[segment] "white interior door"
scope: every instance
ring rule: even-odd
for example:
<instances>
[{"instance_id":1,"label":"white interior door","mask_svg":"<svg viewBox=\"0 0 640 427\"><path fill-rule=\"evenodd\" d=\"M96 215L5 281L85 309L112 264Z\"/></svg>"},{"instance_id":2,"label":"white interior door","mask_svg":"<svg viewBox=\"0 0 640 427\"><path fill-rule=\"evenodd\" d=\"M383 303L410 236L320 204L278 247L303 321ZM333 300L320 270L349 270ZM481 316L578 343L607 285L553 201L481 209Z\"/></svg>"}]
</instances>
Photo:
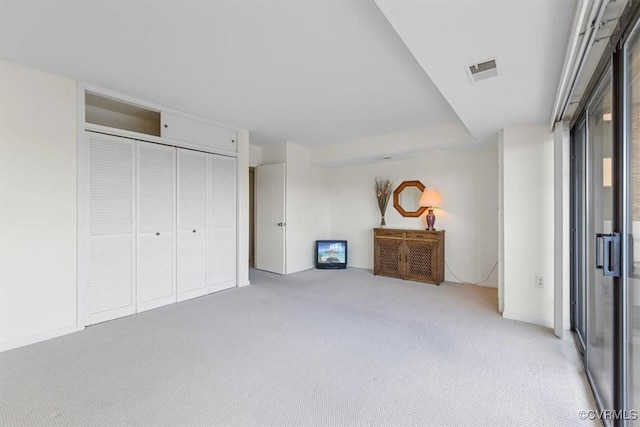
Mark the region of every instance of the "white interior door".
<instances>
[{"instance_id":1,"label":"white interior door","mask_svg":"<svg viewBox=\"0 0 640 427\"><path fill-rule=\"evenodd\" d=\"M263 270L280 274L285 274L285 231L286 227L285 208L285 163L258 166L255 171L256 211L256 254L255 264L257 269Z\"/></svg>"},{"instance_id":2,"label":"white interior door","mask_svg":"<svg viewBox=\"0 0 640 427\"><path fill-rule=\"evenodd\" d=\"M209 291L214 292L236 286L236 159L217 155L210 155L210 252Z\"/></svg>"},{"instance_id":3,"label":"white interior door","mask_svg":"<svg viewBox=\"0 0 640 427\"><path fill-rule=\"evenodd\" d=\"M137 312L176 302L176 273L175 269L176 225L175 216L176 202L176 148L144 142L137 142L137 178L138 182L137 201L138 222L137 245Z\"/></svg>"},{"instance_id":4,"label":"white interior door","mask_svg":"<svg viewBox=\"0 0 640 427\"><path fill-rule=\"evenodd\" d=\"M87 295L88 311L87 324L92 324L135 313L135 236L134 229L135 154L133 141L117 137L88 133L89 169L89 248Z\"/></svg>"},{"instance_id":5,"label":"white interior door","mask_svg":"<svg viewBox=\"0 0 640 427\"><path fill-rule=\"evenodd\" d=\"M178 232L177 281L178 301L184 300L207 294L209 290L207 278L207 264L209 239L208 218L208 154L201 152L184 149L177 149L178 159L178 166L177 170L178 178Z\"/></svg>"}]
</instances>

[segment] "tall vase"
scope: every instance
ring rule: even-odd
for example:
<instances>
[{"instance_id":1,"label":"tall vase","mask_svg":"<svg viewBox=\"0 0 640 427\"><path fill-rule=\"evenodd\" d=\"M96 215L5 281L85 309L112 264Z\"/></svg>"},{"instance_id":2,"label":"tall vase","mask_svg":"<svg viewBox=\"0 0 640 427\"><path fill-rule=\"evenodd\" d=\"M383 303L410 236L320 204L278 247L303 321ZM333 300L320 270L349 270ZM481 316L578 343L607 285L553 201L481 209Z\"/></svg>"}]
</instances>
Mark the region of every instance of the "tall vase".
<instances>
[{"instance_id":1,"label":"tall vase","mask_svg":"<svg viewBox=\"0 0 640 427\"><path fill-rule=\"evenodd\" d=\"M381 218L380 228L385 228L386 226L385 216L383 214Z\"/></svg>"}]
</instances>

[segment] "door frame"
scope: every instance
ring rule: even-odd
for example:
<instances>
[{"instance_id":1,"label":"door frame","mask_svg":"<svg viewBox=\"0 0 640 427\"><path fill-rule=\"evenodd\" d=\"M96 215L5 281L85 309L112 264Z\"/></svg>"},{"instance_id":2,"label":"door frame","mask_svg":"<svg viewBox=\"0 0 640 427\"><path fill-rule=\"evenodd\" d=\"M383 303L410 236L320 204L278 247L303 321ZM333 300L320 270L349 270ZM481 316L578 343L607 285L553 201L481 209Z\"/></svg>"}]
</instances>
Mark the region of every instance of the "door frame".
<instances>
[{"instance_id":1,"label":"door frame","mask_svg":"<svg viewBox=\"0 0 640 427\"><path fill-rule=\"evenodd\" d=\"M586 344L585 339L587 332L588 305L582 306L584 335L577 330L578 314L577 307L580 301L577 301L578 295L577 287L581 285L577 279L576 274L579 268L584 282L586 272L583 263L577 261L577 257L587 252L583 246L585 230L578 230L577 224L587 225L585 204L586 194L586 182L581 183L580 192L576 187L576 182L586 175L586 154L587 140L588 118L586 114L582 113L571 130L570 157L570 231L571 235L570 240L570 322L576 345L580 353L585 357ZM576 143L575 138L576 131L581 125L583 129L582 139ZM581 165L582 175L578 176L578 161ZM585 302L587 290L585 286L583 293ZM581 150L580 158L577 150ZM578 222L578 216L582 218Z\"/></svg>"}]
</instances>

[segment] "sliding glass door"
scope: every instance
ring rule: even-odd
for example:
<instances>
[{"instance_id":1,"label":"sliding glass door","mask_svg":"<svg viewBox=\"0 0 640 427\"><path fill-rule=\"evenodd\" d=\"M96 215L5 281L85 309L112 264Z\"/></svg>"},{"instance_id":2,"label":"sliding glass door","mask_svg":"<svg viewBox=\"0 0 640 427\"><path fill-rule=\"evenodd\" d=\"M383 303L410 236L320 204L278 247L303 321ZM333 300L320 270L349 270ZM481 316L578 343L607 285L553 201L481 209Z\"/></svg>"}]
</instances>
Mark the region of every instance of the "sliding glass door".
<instances>
[{"instance_id":1,"label":"sliding glass door","mask_svg":"<svg viewBox=\"0 0 640 427\"><path fill-rule=\"evenodd\" d=\"M587 105L585 113L573 128L572 137L572 241L572 324L576 333L578 346L583 355L585 367L595 394L601 407L613 408L613 336L613 279L610 273L611 246L614 206L612 175L613 130L612 125L612 75L610 69L602 78Z\"/></svg>"},{"instance_id":2,"label":"sliding glass door","mask_svg":"<svg viewBox=\"0 0 640 427\"><path fill-rule=\"evenodd\" d=\"M607 58L601 62L605 71L599 81L591 84L594 89L579 120L572 127L572 250L571 254L572 276L572 326L576 333L578 346L583 354L585 368L602 414L602 420L606 426L640 426L640 24L640 2L634 8L627 28L622 29Z\"/></svg>"},{"instance_id":3,"label":"sliding glass door","mask_svg":"<svg viewBox=\"0 0 640 427\"><path fill-rule=\"evenodd\" d=\"M603 407L612 408L613 334L613 314L612 277L606 273L610 267L607 263L610 259L610 242L605 238L613 233L613 205L611 172L612 144L612 91L611 74L607 73L587 109L587 118L588 128L586 156L586 245L585 249L586 261L586 308L587 317L586 334L586 364L596 393Z\"/></svg>"}]
</instances>

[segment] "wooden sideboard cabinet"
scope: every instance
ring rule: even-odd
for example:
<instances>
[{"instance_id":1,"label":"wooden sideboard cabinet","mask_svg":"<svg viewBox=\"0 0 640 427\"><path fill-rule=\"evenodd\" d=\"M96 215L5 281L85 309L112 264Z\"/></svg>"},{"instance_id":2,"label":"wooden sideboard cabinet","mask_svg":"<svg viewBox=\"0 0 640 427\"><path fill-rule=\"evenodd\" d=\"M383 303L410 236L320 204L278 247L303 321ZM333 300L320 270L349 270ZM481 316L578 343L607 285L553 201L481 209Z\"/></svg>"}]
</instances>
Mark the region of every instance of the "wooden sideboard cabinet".
<instances>
[{"instance_id":1,"label":"wooden sideboard cabinet","mask_svg":"<svg viewBox=\"0 0 640 427\"><path fill-rule=\"evenodd\" d=\"M444 279L444 230L433 231L384 228L374 228L374 275L380 275L435 284L439 285Z\"/></svg>"}]
</instances>

